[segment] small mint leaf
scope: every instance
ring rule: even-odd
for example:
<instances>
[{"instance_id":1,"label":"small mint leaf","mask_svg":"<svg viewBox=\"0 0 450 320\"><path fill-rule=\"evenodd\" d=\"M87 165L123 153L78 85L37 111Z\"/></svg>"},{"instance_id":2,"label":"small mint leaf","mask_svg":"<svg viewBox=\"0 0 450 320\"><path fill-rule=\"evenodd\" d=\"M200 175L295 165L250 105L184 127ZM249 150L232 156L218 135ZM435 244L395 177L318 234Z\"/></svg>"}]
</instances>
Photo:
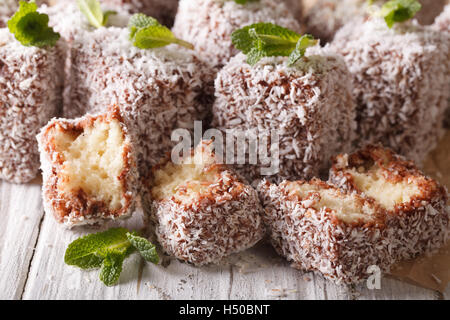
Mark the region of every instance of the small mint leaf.
<instances>
[{"instance_id":1,"label":"small mint leaf","mask_svg":"<svg viewBox=\"0 0 450 320\"><path fill-rule=\"evenodd\" d=\"M291 66L294 64L305 55L306 51L307 48L310 47L315 46L318 42L318 40L315 40L313 36L309 35L303 35L298 41L295 49L290 55L288 61L288 65Z\"/></svg>"},{"instance_id":2,"label":"small mint leaf","mask_svg":"<svg viewBox=\"0 0 450 320\"><path fill-rule=\"evenodd\" d=\"M132 245L136 248L144 259L157 265L159 261L159 257L156 251L156 247L150 242L145 238L136 235L131 233L127 233L127 235L128 239Z\"/></svg>"},{"instance_id":3,"label":"small mint leaf","mask_svg":"<svg viewBox=\"0 0 450 320\"><path fill-rule=\"evenodd\" d=\"M112 252L126 256L130 254L133 250L132 246L127 237L128 230L124 228L113 228L106 231L88 235L80 238L71 243L66 250L64 260L66 264L76 266L84 269L99 268L101 265L105 257Z\"/></svg>"},{"instance_id":4,"label":"small mint leaf","mask_svg":"<svg viewBox=\"0 0 450 320\"><path fill-rule=\"evenodd\" d=\"M395 23L400 23L408 20L414 17L417 12L421 10L422 6L417 0L392 0L385 3L382 7L379 14L382 18L383 17L388 27L392 28Z\"/></svg>"},{"instance_id":5,"label":"small mint leaf","mask_svg":"<svg viewBox=\"0 0 450 320\"><path fill-rule=\"evenodd\" d=\"M40 48L48 46L54 46L60 37L59 33L54 32L54 30L48 26L49 19L48 15L39 13L37 11L37 5L33 2L20 1L18 10L11 18L8 22L8 28L10 31L21 44L25 46L35 46Z\"/></svg>"},{"instance_id":6,"label":"small mint leaf","mask_svg":"<svg viewBox=\"0 0 450 320\"><path fill-rule=\"evenodd\" d=\"M116 11L110 10L103 12L101 8L100 0L77 0L77 2L79 9L84 15L88 21L92 26L96 28L100 28L107 25L108 20L110 16L117 13Z\"/></svg>"},{"instance_id":7,"label":"small mint leaf","mask_svg":"<svg viewBox=\"0 0 450 320\"><path fill-rule=\"evenodd\" d=\"M133 45L141 49L147 49L163 47L172 44L177 44L193 50L193 45L180 39L176 38L170 29L160 24L156 19L141 14L137 14L132 16L129 23L130 39L133 43Z\"/></svg>"},{"instance_id":8,"label":"small mint leaf","mask_svg":"<svg viewBox=\"0 0 450 320\"><path fill-rule=\"evenodd\" d=\"M85 16L91 25L95 27L95 28L99 28L103 26L104 18L103 19L103 14L100 3L98 0L77 0L77 3L80 10Z\"/></svg>"},{"instance_id":9,"label":"small mint leaf","mask_svg":"<svg viewBox=\"0 0 450 320\"><path fill-rule=\"evenodd\" d=\"M270 23L256 23L237 30L232 33L231 39L235 47L247 55L247 62L251 65L255 64L264 57L279 56L290 56L295 52L292 57L292 61L296 61L303 56L302 53L302 47L306 44L303 42L299 46L299 40L303 37L295 32L286 28Z\"/></svg>"},{"instance_id":10,"label":"small mint leaf","mask_svg":"<svg viewBox=\"0 0 450 320\"><path fill-rule=\"evenodd\" d=\"M107 286L111 286L115 285L118 281L121 273L124 259L125 255L120 253L110 252L106 256L102 263L99 277L102 282Z\"/></svg>"},{"instance_id":11,"label":"small mint leaf","mask_svg":"<svg viewBox=\"0 0 450 320\"><path fill-rule=\"evenodd\" d=\"M146 16L145 14L139 13L138 14L134 14L130 19L128 25L128 26L130 33L130 39L133 40L137 31L151 26L157 26L161 24L155 19L156 18Z\"/></svg>"}]
</instances>

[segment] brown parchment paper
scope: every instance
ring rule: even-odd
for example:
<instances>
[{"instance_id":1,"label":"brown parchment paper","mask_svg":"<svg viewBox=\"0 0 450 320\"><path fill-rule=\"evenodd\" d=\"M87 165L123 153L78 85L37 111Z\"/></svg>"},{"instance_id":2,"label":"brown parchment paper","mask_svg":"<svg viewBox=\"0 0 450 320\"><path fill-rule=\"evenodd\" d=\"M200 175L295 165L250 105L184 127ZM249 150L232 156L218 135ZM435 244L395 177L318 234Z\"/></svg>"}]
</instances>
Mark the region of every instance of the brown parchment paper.
<instances>
[{"instance_id":1,"label":"brown parchment paper","mask_svg":"<svg viewBox=\"0 0 450 320\"><path fill-rule=\"evenodd\" d=\"M390 274L396 278L404 281L411 282L417 285L443 293L450 282L450 243L449 243L437 253L431 256L423 256L411 261L405 261L398 264L392 269ZM439 181L443 184L450 190L450 131L447 132L437 148L430 154L424 164L424 169L425 173Z\"/></svg>"}]
</instances>

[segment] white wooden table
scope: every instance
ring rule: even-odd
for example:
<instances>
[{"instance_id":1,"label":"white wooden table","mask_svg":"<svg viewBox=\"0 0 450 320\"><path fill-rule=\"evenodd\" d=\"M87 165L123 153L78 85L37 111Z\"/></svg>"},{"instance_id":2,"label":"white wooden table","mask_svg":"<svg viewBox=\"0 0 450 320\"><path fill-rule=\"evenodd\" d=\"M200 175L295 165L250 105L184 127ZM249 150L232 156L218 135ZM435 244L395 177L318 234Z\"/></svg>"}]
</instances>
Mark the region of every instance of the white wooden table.
<instances>
[{"instance_id":1,"label":"white wooden table","mask_svg":"<svg viewBox=\"0 0 450 320\"><path fill-rule=\"evenodd\" d=\"M53 217L44 214L42 205L40 178L32 183L25 185L15 185L0 181L0 299L252 299L450 299L450 285L444 294L412 285L387 277L383 277L380 290L370 290L362 286L355 288L340 287L314 273L305 273L291 268L265 243L243 253L232 257L229 263L223 266L213 266L198 268L167 258L165 264L156 266L145 262L136 254L127 259L118 285L111 287L104 286L98 279L98 270L88 272L65 265L63 260L65 249L69 243L83 234L99 231L98 229L86 228L71 230L64 229L54 221ZM121 223L110 223L106 228L115 225L123 225L131 229L140 229L144 226L142 213L137 212L131 219ZM448 147L450 151L450 135L447 133Z\"/></svg>"}]
</instances>

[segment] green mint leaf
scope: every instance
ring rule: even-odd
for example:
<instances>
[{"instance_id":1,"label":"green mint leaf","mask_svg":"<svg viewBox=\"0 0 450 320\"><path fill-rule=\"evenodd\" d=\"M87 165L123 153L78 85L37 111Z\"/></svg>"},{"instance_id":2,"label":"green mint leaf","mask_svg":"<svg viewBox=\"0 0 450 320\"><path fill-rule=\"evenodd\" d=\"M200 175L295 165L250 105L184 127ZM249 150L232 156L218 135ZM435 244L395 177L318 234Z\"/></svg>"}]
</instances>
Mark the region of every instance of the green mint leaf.
<instances>
[{"instance_id":1,"label":"green mint leaf","mask_svg":"<svg viewBox=\"0 0 450 320\"><path fill-rule=\"evenodd\" d=\"M395 23L400 23L408 20L414 17L417 12L422 8L421 4L416 0L392 0L387 2L383 5L379 14L383 17L388 27L392 28Z\"/></svg>"},{"instance_id":2,"label":"green mint leaf","mask_svg":"<svg viewBox=\"0 0 450 320\"><path fill-rule=\"evenodd\" d=\"M106 231L88 235L80 238L71 243L66 250L64 260L66 264L76 266L84 269L99 268L102 264L103 261L108 254L115 253L125 256L129 255L134 250L128 240L127 236L128 230L124 228L113 228Z\"/></svg>"},{"instance_id":3,"label":"green mint leaf","mask_svg":"<svg viewBox=\"0 0 450 320\"><path fill-rule=\"evenodd\" d=\"M139 13L138 14L134 14L130 19L128 25L128 27L130 31L130 39L133 40L136 34L136 32L142 29L153 26L159 26L160 24L155 18L146 16L145 14Z\"/></svg>"},{"instance_id":4,"label":"green mint leaf","mask_svg":"<svg viewBox=\"0 0 450 320\"><path fill-rule=\"evenodd\" d=\"M109 10L105 12L102 11L101 6L99 0L77 0L77 3L80 10L85 16L91 25L96 28L100 28L106 25L108 21L109 16L113 14L117 14L117 12Z\"/></svg>"},{"instance_id":5,"label":"green mint leaf","mask_svg":"<svg viewBox=\"0 0 450 320\"><path fill-rule=\"evenodd\" d=\"M264 57L277 56L293 56L290 60L290 64L294 63L303 56L306 48L317 43L310 35L302 36L295 32L286 28L270 23L256 23L237 30L232 33L231 39L235 47L247 55L247 62L251 65L255 64Z\"/></svg>"},{"instance_id":6,"label":"green mint leaf","mask_svg":"<svg viewBox=\"0 0 450 320\"><path fill-rule=\"evenodd\" d=\"M315 46L318 42L318 40L315 40L313 36L306 34L308 35L303 35L298 41L295 49L290 55L288 61L288 65L291 66L294 64L305 55L306 49L309 47Z\"/></svg>"},{"instance_id":7,"label":"green mint leaf","mask_svg":"<svg viewBox=\"0 0 450 320\"><path fill-rule=\"evenodd\" d=\"M142 14L132 15L129 23L130 39L136 47L143 49L147 49L163 47L172 44L176 44L193 50L193 45L180 39L176 38L170 29L162 25L155 19Z\"/></svg>"},{"instance_id":8,"label":"green mint leaf","mask_svg":"<svg viewBox=\"0 0 450 320\"><path fill-rule=\"evenodd\" d=\"M129 240L132 245L136 248L144 259L157 265L159 261L159 257L156 251L156 247L150 242L145 238L135 235L137 234L127 233L128 240Z\"/></svg>"},{"instance_id":9,"label":"green mint leaf","mask_svg":"<svg viewBox=\"0 0 450 320\"><path fill-rule=\"evenodd\" d=\"M99 277L102 282L107 286L111 286L115 285L118 281L122 270L123 262L126 255L114 252L109 252L104 259L102 263Z\"/></svg>"},{"instance_id":10,"label":"green mint leaf","mask_svg":"<svg viewBox=\"0 0 450 320\"><path fill-rule=\"evenodd\" d=\"M11 18L8 22L8 29L23 46L35 46L40 48L48 46L54 46L60 37L59 33L54 32L54 30L48 26L49 19L48 15L39 13L37 11L37 6L35 2L20 1L19 9Z\"/></svg>"}]
</instances>

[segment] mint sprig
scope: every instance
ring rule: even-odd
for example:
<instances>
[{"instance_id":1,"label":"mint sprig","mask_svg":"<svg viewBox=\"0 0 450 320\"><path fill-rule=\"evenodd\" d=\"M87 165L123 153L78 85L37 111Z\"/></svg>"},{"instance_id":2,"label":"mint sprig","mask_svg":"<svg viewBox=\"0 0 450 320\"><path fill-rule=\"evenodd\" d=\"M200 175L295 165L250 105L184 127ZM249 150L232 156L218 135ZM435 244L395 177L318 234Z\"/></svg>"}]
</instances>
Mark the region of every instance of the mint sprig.
<instances>
[{"instance_id":1,"label":"mint sprig","mask_svg":"<svg viewBox=\"0 0 450 320\"><path fill-rule=\"evenodd\" d=\"M64 260L66 264L78 267L82 269L94 269L101 268L100 275L100 280L108 286L116 284L119 278L122 268L123 260L137 249L141 254L145 260L157 264L159 261L159 257L153 244L143 237L138 236L136 232L131 232L124 228L113 228L106 231L88 235L71 242L66 250Z\"/></svg>"},{"instance_id":2,"label":"mint sprig","mask_svg":"<svg viewBox=\"0 0 450 320\"><path fill-rule=\"evenodd\" d=\"M130 39L133 43L133 45L141 49L147 49L163 47L173 43L193 50L193 45L183 40L176 38L170 29L162 25L154 18L141 14L135 14L130 19L128 26L130 33Z\"/></svg>"},{"instance_id":3,"label":"mint sprig","mask_svg":"<svg viewBox=\"0 0 450 320\"><path fill-rule=\"evenodd\" d=\"M304 56L307 48L316 45L318 41L309 35L301 35L289 29L270 23L256 23L234 31L231 36L232 42L237 49L247 55L247 62L251 65L255 64L264 57L279 56L289 56L288 65L293 65Z\"/></svg>"},{"instance_id":4,"label":"mint sprig","mask_svg":"<svg viewBox=\"0 0 450 320\"><path fill-rule=\"evenodd\" d=\"M53 28L48 26L49 18L47 14L42 14L37 12L37 6L34 1L28 2L20 0L19 5L19 9L11 18L8 22L8 29L23 46L35 46L41 48L48 46L54 46L60 37L59 33L54 32Z\"/></svg>"},{"instance_id":5,"label":"mint sprig","mask_svg":"<svg viewBox=\"0 0 450 320\"><path fill-rule=\"evenodd\" d=\"M159 257L156 251L156 247L146 239L142 237L136 235L132 233L128 233L126 234L128 238L128 239L132 245L136 248L144 259L157 265L159 261Z\"/></svg>"},{"instance_id":6,"label":"mint sprig","mask_svg":"<svg viewBox=\"0 0 450 320\"><path fill-rule=\"evenodd\" d=\"M417 0L392 0L385 3L381 8L379 15L383 17L388 27L392 28L395 23L400 23L408 20L413 18L417 12L421 10L422 6Z\"/></svg>"},{"instance_id":7,"label":"mint sprig","mask_svg":"<svg viewBox=\"0 0 450 320\"><path fill-rule=\"evenodd\" d=\"M98 0L77 0L77 3L80 10L85 16L90 24L96 28L100 28L106 25L110 16L118 12L110 10L104 12L102 11L100 3Z\"/></svg>"}]
</instances>

